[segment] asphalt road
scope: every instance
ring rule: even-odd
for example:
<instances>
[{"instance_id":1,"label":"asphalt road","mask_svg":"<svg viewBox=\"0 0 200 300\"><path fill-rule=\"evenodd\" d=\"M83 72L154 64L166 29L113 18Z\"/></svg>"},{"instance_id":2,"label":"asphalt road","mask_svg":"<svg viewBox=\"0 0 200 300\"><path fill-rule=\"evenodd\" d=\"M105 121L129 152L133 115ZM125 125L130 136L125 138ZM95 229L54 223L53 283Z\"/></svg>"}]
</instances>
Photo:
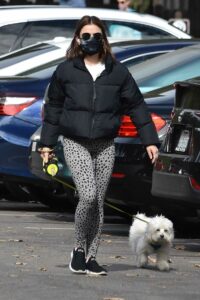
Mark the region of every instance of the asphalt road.
<instances>
[{"instance_id":1,"label":"asphalt road","mask_svg":"<svg viewBox=\"0 0 200 300\"><path fill-rule=\"evenodd\" d=\"M0 201L0 300L42 300L63 299L72 300L76 299L91 300L130 300L185 299L200 299L200 287L199 283L200 273L200 239L175 239L171 254L172 263L170 272L159 272L152 263L148 269L136 269L134 259L128 244L128 235L129 225L119 218L107 216L98 255L98 261L108 269L108 277L93 277L85 275L74 275L67 269L73 244L74 231L73 214L65 214L54 212L49 212L47 208L39 204L23 203L17 203L6 201Z\"/></svg>"}]
</instances>

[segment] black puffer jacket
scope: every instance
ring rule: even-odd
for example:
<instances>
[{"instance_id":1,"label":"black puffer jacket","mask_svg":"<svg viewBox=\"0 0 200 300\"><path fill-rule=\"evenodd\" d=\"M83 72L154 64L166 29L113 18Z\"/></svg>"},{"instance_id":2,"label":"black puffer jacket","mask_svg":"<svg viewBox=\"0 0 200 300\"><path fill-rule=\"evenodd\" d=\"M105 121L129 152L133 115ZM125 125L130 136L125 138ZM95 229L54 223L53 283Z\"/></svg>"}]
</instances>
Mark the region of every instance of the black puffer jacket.
<instances>
[{"instance_id":1,"label":"black puffer jacket","mask_svg":"<svg viewBox=\"0 0 200 300\"><path fill-rule=\"evenodd\" d=\"M111 138L116 137L120 126L121 116L124 114L130 115L137 128L142 141L144 145L155 144L159 143L155 127L142 96L133 78L125 66L118 62L114 62L110 55L105 60L105 69L99 77L94 82L82 59L67 60L58 66L52 77L48 93L49 102L45 105L44 114L44 122L42 127L41 140L41 144L48 146L56 145L58 135L64 135L65 137L94 139L103 138Z\"/></svg>"}]
</instances>

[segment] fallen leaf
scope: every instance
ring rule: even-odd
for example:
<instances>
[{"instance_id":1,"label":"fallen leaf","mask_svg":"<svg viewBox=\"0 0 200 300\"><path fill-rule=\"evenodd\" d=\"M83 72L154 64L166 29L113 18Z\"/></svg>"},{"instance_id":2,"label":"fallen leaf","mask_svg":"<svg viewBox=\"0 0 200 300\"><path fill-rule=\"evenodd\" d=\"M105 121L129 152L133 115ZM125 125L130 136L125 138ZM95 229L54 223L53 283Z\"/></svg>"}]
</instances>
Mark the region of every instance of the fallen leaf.
<instances>
[{"instance_id":1,"label":"fallen leaf","mask_svg":"<svg viewBox=\"0 0 200 300\"><path fill-rule=\"evenodd\" d=\"M117 259L125 259L126 257L125 256L117 255L116 256L112 256L109 258L111 258L114 259L112 258Z\"/></svg>"},{"instance_id":2,"label":"fallen leaf","mask_svg":"<svg viewBox=\"0 0 200 300\"><path fill-rule=\"evenodd\" d=\"M26 265L28 263L20 262L19 261L14 264L18 265Z\"/></svg>"},{"instance_id":3,"label":"fallen leaf","mask_svg":"<svg viewBox=\"0 0 200 300\"><path fill-rule=\"evenodd\" d=\"M43 271L47 271L47 269L43 267L42 267L38 270Z\"/></svg>"},{"instance_id":4,"label":"fallen leaf","mask_svg":"<svg viewBox=\"0 0 200 300\"><path fill-rule=\"evenodd\" d=\"M175 248L177 250L185 250L185 246L183 245L176 245Z\"/></svg>"}]
</instances>

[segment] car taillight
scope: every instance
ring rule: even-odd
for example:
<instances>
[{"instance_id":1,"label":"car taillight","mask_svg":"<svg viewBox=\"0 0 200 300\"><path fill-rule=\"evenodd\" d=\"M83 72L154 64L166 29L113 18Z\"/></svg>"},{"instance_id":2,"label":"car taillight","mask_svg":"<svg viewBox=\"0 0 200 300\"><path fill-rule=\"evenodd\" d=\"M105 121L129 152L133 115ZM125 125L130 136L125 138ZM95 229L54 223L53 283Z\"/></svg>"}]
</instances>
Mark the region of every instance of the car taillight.
<instances>
[{"instance_id":1,"label":"car taillight","mask_svg":"<svg viewBox=\"0 0 200 300\"><path fill-rule=\"evenodd\" d=\"M157 132L161 130L166 124L166 120L164 119L160 116L154 113L152 113L151 116L156 128Z\"/></svg>"},{"instance_id":2,"label":"car taillight","mask_svg":"<svg viewBox=\"0 0 200 300\"><path fill-rule=\"evenodd\" d=\"M193 188L196 190L200 191L200 183L199 183L192 177L188 178L190 179L190 182Z\"/></svg>"},{"instance_id":3,"label":"car taillight","mask_svg":"<svg viewBox=\"0 0 200 300\"><path fill-rule=\"evenodd\" d=\"M112 173L112 177L114 178L121 179L125 178L126 175L123 173Z\"/></svg>"},{"instance_id":4,"label":"car taillight","mask_svg":"<svg viewBox=\"0 0 200 300\"><path fill-rule=\"evenodd\" d=\"M0 97L0 115L14 115L18 113L30 105L38 99L35 97L27 96L29 97L21 96L17 97L17 96L7 96L3 97Z\"/></svg>"},{"instance_id":5,"label":"car taillight","mask_svg":"<svg viewBox=\"0 0 200 300\"><path fill-rule=\"evenodd\" d=\"M137 137L138 135L138 133L136 127L132 122L129 116L123 116L122 119L120 128L118 134L119 137ZM157 132L161 129L166 125L166 121L161 117L158 115L154 113L152 113L151 116L156 128Z\"/></svg>"},{"instance_id":6,"label":"car taillight","mask_svg":"<svg viewBox=\"0 0 200 300\"><path fill-rule=\"evenodd\" d=\"M130 118L130 117L125 115L125 116L122 117L121 124L118 134L119 137L136 137L137 135L137 130L135 126L132 122Z\"/></svg>"}]
</instances>

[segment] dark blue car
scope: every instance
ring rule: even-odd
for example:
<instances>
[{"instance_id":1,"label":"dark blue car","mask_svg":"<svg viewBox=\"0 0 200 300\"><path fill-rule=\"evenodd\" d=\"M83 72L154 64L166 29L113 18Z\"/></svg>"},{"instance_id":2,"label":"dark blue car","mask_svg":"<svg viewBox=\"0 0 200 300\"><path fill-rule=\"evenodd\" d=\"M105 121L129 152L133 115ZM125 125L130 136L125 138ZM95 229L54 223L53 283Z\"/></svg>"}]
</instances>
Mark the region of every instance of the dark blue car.
<instances>
[{"instance_id":1,"label":"dark blue car","mask_svg":"<svg viewBox=\"0 0 200 300\"><path fill-rule=\"evenodd\" d=\"M50 204L54 203L55 198L63 201L70 192L65 190L59 184L44 185L42 181L31 173L28 163L28 159L30 142L30 138L35 131L40 127L42 119L42 108L45 90L49 82L51 76L56 67L58 60L49 65L21 74L21 76L6 78L1 78L0 83L0 150L1 154L0 159L0 171L1 177L15 197L21 198L26 196L35 197L41 201ZM133 177L137 176L136 182L139 177L151 176L152 167L146 158L145 152L141 144L134 127L130 124L130 120L125 117L118 138L116 138L116 164L108 195L111 198L118 198L120 202L121 199L130 204L137 203L137 200L133 200L130 192L128 199L123 194L123 187L128 191L133 183ZM127 64L134 64L133 56L138 59L145 59L143 56L144 52L151 57L159 54L159 51L166 52L174 48L187 46L195 42L190 40L186 41L177 40L177 45L174 41L151 44L147 42L140 45L126 45L123 43L118 43L113 49L118 59L125 60ZM162 129L166 127L166 120L169 119L171 109L173 105L173 94L164 90L164 94L148 95L145 99L156 123L157 128L162 136ZM119 179L121 186L119 193Z\"/></svg>"}]
</instances>

